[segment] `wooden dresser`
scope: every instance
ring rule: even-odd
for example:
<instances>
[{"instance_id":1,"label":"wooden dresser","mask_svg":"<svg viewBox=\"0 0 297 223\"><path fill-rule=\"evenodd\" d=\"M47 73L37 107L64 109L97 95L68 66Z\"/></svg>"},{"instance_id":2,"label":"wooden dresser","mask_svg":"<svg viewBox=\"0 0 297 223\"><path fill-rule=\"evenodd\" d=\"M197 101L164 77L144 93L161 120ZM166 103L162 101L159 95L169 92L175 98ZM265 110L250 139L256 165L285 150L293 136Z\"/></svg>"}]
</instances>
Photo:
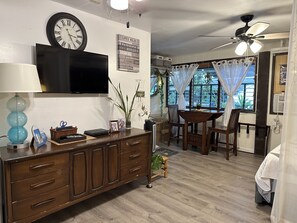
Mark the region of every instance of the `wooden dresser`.
<instances>
[{"instance_id":1,"label":"wooden dresser","mask_svg":"<svg viewBox=\"0 0 297 223\"><path fill-rule=\"evenodd\" d=\"M140 178L146 176L149 184L151 183L151 140L150 132L139 129L132 129L124 132L120 132L90 140L59 146L49 142L44 146L38 149L33 148L29 148L17 150L11 150L4 147L0 148L1 153L2 171L2 184L3 190L2 199L4 202L4 222L15 222L20 223L31 222L57 211L103 192Z\"/></svg>"}]
</instances>

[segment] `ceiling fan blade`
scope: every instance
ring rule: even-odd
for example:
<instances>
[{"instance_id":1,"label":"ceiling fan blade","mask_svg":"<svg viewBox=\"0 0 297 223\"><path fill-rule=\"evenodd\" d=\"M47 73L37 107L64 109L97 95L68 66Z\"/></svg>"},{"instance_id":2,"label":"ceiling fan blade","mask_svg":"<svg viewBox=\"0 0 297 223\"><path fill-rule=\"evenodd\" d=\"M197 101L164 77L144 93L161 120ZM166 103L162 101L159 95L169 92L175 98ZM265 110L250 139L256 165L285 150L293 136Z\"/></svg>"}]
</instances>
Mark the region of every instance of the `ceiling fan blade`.
<instances>
[{"instance_id":1,"label":"ceiling fan blade","mask_svg":"<svg viewBox=\"0 0 297 223\"><path fill-rule=\"evenodd\" d=\"M246 32L246 35L249 36L255 36L259 34L265 30L269 27L269 23L259 22L256 23L249 28Z\"/></svg>"},{"instance_id":2,"label":"ceiling fan blade","mask_svg":"<svg viewBox=\"0 0 297 223\"><path fill-rule=\"evenodd\" d=\"M221 48L232 44L237 43L237 41L233 41L233 42L226 43L211 49L211 50L215 50Z\"/></svg>"},{"instance_id":3,"label":"ceiling fan blade","mask_svg":"<svg viewBox=\"0 0 297 223\"><path fill-rule=\"evenodd\" d=\"M285 32L283 33L275 33L265 34L257 36L256 37L257 39L266 40L281 39L288 39L289 37L289 32Z\"/></svg>"}]
</instances>

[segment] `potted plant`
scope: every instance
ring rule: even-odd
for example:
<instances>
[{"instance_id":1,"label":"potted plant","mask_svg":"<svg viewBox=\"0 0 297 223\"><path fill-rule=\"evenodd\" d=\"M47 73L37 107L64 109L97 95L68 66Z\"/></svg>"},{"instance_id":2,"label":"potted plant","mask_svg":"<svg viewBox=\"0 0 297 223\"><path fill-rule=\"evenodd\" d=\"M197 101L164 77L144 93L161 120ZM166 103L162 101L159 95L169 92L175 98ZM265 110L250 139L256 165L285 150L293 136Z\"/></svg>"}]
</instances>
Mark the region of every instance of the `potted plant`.
<instances>
[{"instance_id":1,"label":"potted plant","mask_svg":"<svg viewBox=\"0 0 297 223\"><path fill-rule=\"evenodd\" d=\"M155 171L159 170L162 166L163 161L163 157L161 155L157 154L153 154L151 160L151 168L152 172Z\"/></svg>"},{"instance_id":2,"label":"potted plant","mask_svg":"<svg viewBox=\"0 0 297 223\"><path fill-rule=\"evenodd\" d=\"M110 82L115 92L116 92L117 100L115 100L110 97L106 98L110 101L113 102L116 107L117 107L124 113L126 121L126 128L131 128L131 114L134 109L133 108L135 98L139 89L140 83L138 83L136 90L134 94L131 102L129 102L129 98L128 95L125 95L125 98L122 92L120 82L119 85L117 87L114 85L110 78L109 77L109 82Z\"/></svg>"}]
</instances>

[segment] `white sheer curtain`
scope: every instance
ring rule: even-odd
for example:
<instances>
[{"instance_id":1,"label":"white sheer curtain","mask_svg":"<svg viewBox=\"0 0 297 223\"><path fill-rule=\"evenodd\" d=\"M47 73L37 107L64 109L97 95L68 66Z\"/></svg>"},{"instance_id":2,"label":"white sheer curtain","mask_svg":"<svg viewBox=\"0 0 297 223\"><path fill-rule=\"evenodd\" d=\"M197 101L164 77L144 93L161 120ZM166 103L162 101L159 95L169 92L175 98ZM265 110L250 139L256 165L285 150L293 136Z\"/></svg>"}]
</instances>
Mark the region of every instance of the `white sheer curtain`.
<instances>
[{"instance_id":1,"label":"white sheer curtain","mask_svg":"<svg viewBox=\"0 0 297 223\"><path fill-rule=\"evenodd\" d=\"M224 60L217 62L212 62L214 68L216 72L220 82L223 88L227 94L228 98L224 113L223 122L223 126L227 126L231 112L231 111L234 107L234 99L233 97L236 92L240 86L245 77L248 70L253 61L253 58L244 58L246 59L242 59L236 60L238 59L228 60Z\"/></svg>"},{"instance_id":2,"label":"white sheer curtain","mask_svg":"<svg viewBox=\"0 0 297 223\"><path fill-rule=\"evenodd\" d=\"M172 74L171 79L178 94L179 95L178 102L179 109L184 109L186 108L186 104L185 99L183 94L186 88L189 84L194 74L198 67L198 64L190 64L192 65L188 65L176 66L172 68Z\"/></svg>"},{"instance_id":3,"label":"white sheer curtain","mask_svg":"<svg viewBox=\"0 0 297 223\"><path fill-rule=\"evenodd\" d=\"M274 223L290 223L297 222L297 145L297 136L296 132L297 124L297 5L296 1L293 1L293 8L292 12L289 45L287 69L285 100L285 105L283 123L280 157L280 168L277 181L276 193L275 196L271 216L271 221Z\"/></svg>"}]
</instances>

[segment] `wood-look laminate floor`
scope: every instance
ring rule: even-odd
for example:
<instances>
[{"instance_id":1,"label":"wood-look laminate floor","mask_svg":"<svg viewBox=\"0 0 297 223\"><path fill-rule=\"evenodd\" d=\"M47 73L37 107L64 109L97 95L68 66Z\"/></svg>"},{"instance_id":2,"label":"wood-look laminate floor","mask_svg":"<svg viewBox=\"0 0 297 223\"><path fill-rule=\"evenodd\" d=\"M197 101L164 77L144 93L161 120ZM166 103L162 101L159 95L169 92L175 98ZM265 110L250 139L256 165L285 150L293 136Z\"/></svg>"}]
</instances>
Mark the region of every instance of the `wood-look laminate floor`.
<instances>
[{"instance_id":1,"label":"wood-look laminate floor","mask_svg":"<svg viewBox=\"0 0 297 223\"><path fill-rule=\"evenodd\" d=\"M254 176L263 158L255 156L251 154L239 152L237 157L231 156L229 161L226 160L221 152L212 152L207 156L203 156L199 153L191 150L184 151L178 146L173 145L169 148L180 151L179 153L169 157L169 174L168 178L159 178L153 182L153 188L149 189L145 187L146 179L131 183L102 194L70 207L46 217L36 222L41 223L97 223L105 222L124 223L188 223L192 222L203 223L230 223L234 222L261 223L270 222L270 215L271 207L268 205L258 205L254 202L255 186Z\"/></svg>"}]
</instances>

